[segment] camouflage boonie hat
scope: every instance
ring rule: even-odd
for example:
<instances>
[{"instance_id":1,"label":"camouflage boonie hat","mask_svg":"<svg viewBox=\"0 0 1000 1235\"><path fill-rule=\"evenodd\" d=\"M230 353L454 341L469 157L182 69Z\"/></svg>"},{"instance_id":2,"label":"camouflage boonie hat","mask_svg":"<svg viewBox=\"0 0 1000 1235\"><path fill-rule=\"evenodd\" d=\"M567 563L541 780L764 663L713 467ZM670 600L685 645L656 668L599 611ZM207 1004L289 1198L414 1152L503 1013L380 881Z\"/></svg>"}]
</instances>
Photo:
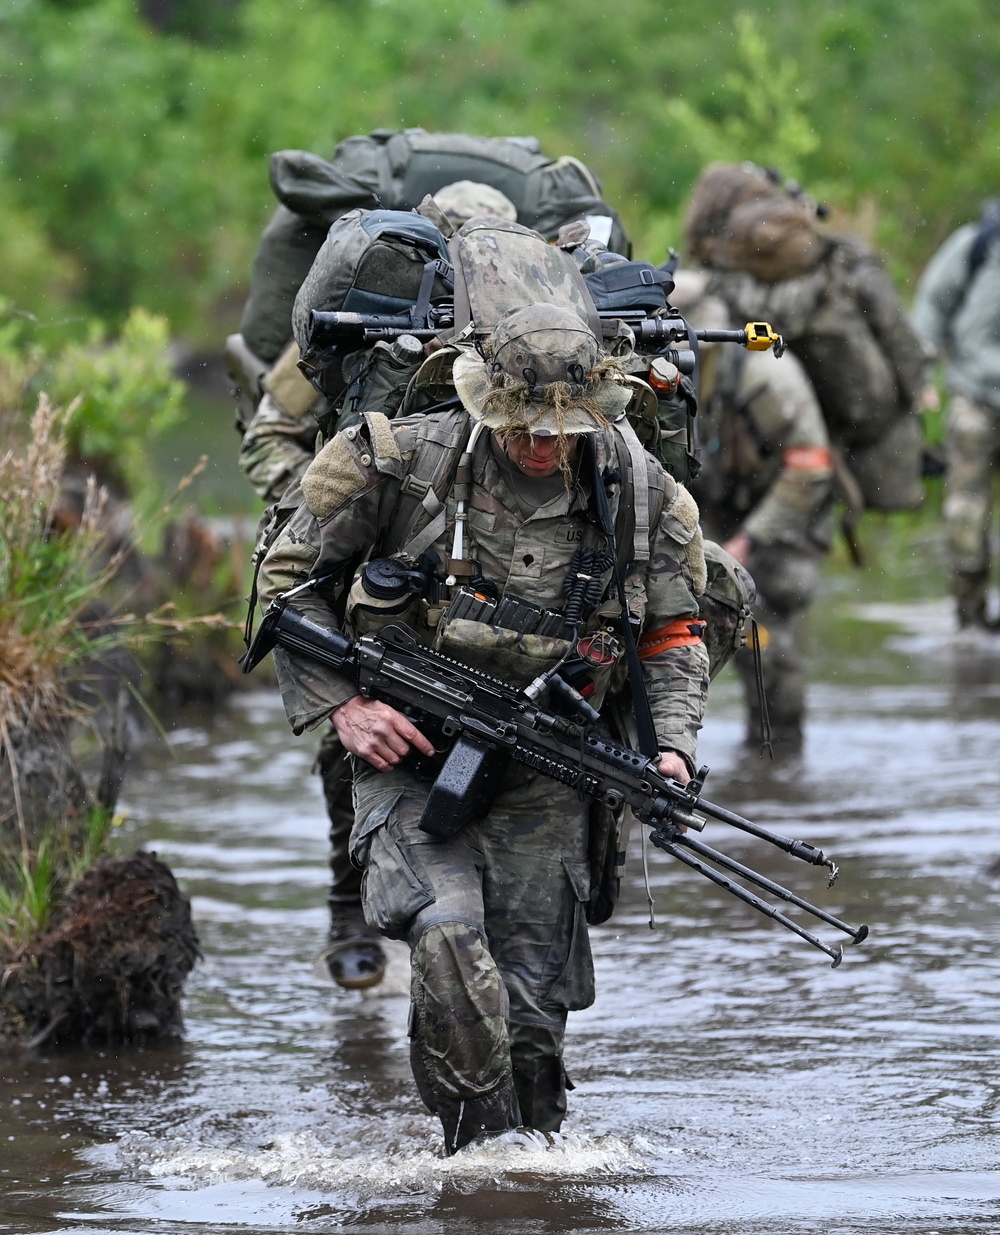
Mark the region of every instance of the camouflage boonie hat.
<instances>
[{"instance_id":1,"label":"camouflage boonie hat","mask_svg":"<svg viewBox=\"0 0 1000 1235\"><path fill-rule=\"evenodd\" d=\"M469 180L463 180L444 186L431 196L435 204L456 228L475 217L497 217L510 221L516 221L517 211L513 203L505 194L489 185Z\"/></svg>"},{"instance_id":2,"label":"camouflage boonie hat","mask_svg":"<svg viewBox=\"0 0 1000 1235\"><path fill-rule=\"evenodd\" d=\"M454 361L453 380L457 392L472 418L492 430L529 433L541 436L592 434L621 416L633 395L617 363L604 355L595 335L575 311L553 304L536 304L507 311L496 325L480 356L476 351L463 351Z\"/></svg>"}]
</instances>

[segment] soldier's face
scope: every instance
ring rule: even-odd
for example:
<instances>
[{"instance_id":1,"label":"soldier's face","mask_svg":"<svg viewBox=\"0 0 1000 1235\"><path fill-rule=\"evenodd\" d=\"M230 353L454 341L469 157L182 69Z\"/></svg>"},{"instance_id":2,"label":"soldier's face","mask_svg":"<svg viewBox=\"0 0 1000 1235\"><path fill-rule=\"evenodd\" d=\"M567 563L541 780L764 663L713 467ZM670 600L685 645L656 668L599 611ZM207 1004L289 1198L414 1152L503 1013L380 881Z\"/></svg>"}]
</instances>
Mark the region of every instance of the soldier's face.
<instances>
[{"instance_id":1,"label":"soldier's face","mask_svg":"<svg viewBox=\"0 0 1000 1235\"><path fill-rule=\"evenodd\" d=\"M566 435L562 439L554 435L534 435L527 433L513 433L497 439L513 464L526 476L541 478L553 476L560 468L563 457L571 463L576 457L579 439L578 435Z\"/></svg>"}]
</instances>

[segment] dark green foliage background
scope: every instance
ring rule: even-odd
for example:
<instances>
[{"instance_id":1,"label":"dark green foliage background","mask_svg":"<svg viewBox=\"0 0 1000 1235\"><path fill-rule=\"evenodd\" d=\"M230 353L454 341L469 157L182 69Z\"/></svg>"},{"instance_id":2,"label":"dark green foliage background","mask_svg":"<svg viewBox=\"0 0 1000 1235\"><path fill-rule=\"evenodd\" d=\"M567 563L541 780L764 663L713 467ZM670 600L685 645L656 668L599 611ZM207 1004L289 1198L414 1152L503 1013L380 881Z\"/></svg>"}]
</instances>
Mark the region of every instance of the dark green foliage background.
<instances>
[{"instance_id":1,"label":"dark green foliage background","mask_svg":"<svg viewBox=\"0 0 1000 1235\"><path fill-rule=\"evenodd\" d=\"M938 242L1000 184L1000 16L990 0L851 0L819 6L808 0L770 0L744 8L642 0L611 8L602 0L462 0L5 0L0 15L0 293L47 323L94 313L116 324L135 303L168 316L174 331L196 347L213 349L236 324L256 239L273 206L265 159L274 148L303 147L329 154L338 138L375 127L415 125L495 134L535 133L549 153L573 153L597 169L645 257L680 245L683 202L700 167L712 158L745 158L778 165L834 208L834 222L877 242L905 294Z\"/></svg>"}]
</instances>

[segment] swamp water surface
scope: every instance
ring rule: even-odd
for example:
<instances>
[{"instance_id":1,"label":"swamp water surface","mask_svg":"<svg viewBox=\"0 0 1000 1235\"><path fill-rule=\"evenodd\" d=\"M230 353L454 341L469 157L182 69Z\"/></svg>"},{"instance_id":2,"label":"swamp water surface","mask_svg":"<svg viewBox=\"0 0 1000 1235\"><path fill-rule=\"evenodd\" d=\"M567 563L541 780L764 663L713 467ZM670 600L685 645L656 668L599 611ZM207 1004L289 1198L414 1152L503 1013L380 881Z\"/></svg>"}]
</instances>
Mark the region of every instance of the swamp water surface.
<instances>
[{"instance_id":1,"label":"swamp water surface","mask_svg":"<svg viewBox=\"0 0 1000 1235\"><path fill-rule=\"evenodd\" d=\"M406 955L394 950L387 982L368 995L338 991L315 962L325 927L325 818L317 780L309 774L316 739L289 736L275 693L241 696L210 722L175 730L125 788L138 839L166 859L191 898L205 958L188 982L185 1041L155 1048L38 1055L6 1050L0 1082L0 1232L405 1232L416 1235L624 1231L700 1235L1000 1232L1000 879L989 872L1000 851L1000 655L956 650L944 602L855 612L856 649L851 658L817 649L807 746L800 761L768 763L745 753L735 682L719 682L700 751L712 768L705 796L778 831L824 847L842 865L839 883L827 891L823 874L721 824L710 823L704 838L872 934L833 971L825 956L655 850L648 859L657 926L650 931L637 834L621 908L610 924L593 931L599 995L594 1008L570 1016L566 1064L576 1086L563 1136L554 1145L498 1144L442 1160L435 1121L420 1108L408 1071ZM831 944L841 938L827 926L815 927Z\"/></svg>"}]
</instances>

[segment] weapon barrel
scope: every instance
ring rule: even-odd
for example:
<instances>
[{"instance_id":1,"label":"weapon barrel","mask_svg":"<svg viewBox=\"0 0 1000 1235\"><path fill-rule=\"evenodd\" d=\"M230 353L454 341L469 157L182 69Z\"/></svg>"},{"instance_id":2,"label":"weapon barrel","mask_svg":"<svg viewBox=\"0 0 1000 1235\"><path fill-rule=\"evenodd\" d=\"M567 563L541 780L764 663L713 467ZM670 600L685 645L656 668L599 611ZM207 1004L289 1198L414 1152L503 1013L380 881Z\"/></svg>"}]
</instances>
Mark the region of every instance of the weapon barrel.
<instances>
[{"instance_id":1,"label":"weapon barrel","mask_svg":"<svg viewBox=\"0 0 1000 1235\"><path fill-rule=\"evenodd\" d=\"M395 339L406 333L425 340L433 338L443 329L453 323L453 310L437 306L428 312L426 321L414 321L409 314L383 315L315 310L310 311L307 332L307 343L310 348L322 349L334 347L339 344L373 342L379 339Z\"/></svg>"},{"instance_id":2,"label":"weapon barrel","mask_svg":"<svg viewBox=\"0 0 1000 1235\"><path fill-rule=\"evenodd\" d=\"M830 884L835 880L837 867L820 849L805 842L786 837L768 830L733 812L700 798L697 803L697 809L714 818L765 841L777 847L790 855L810 864L828 867L832 872Z\"/></svg>"},{"instance_id":3,"label":"weapon barrel","mask_svg":"<svg viewBox=\"0 0 1000 1235\"><path fill-rule=\"evenodd\" d=\"M837 869L822 852L811 845L775 834L732 812L699 798L704 768L689 790L659 773L649 758L573 721L537 710L523 691L427 649L410 629L395 625L354 642L338 632L318 626L287 606L287 597L272 604L247 655L246 671L276 644L330 666L355 681L364 696L381 699L402 710L413 706L440 722L442 735L480 744L482 770L477 779L460 768L450 788L453 813L478 815L487 810L497 787L497 752L567 785L615 810L629 805L651 828L655 845L833 958L834 966L840 964L842 949L832 949L753 893L692 855L698 854L845 932L858 944L869 934L866 926L853 928L747 867L678 831L681 826L701 828L700 812L764 840L809 863Z\"/></svg>"},{"instance_id":4,"label":"weapon barrel","mask_svg":"<svg viewBox=\"0 0 1000 1235\"><path fill-rule=\"evenodd\" d=\"M338 632L319 627L296 611L286 606L280 613L273 626L276 642L285 649L307 656L338 671L348 673L354 661L354 644L350 639Z\"/></svg>"}]
</instances>

